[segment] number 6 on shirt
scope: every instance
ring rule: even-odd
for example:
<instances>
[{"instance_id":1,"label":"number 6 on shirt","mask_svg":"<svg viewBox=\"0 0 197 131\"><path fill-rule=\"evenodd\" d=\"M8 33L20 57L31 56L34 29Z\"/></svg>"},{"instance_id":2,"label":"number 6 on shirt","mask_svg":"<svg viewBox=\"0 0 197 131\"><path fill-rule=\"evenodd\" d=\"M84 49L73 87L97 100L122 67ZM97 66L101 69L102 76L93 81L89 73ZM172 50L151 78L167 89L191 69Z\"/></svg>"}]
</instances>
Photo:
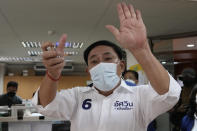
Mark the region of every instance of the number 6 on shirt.
<instances>
[{"instance_id":1,"label":"number 6 on shirt","mask_svg":"<svg viewBox=\"0 0 197 131\"><path fill-rule=\"evenodd\" d=\"M83 109L87 110L91 108L91 101L93 100L89 99L85 99L83 102L82 107Z\"/></svg>"}]
</instances>

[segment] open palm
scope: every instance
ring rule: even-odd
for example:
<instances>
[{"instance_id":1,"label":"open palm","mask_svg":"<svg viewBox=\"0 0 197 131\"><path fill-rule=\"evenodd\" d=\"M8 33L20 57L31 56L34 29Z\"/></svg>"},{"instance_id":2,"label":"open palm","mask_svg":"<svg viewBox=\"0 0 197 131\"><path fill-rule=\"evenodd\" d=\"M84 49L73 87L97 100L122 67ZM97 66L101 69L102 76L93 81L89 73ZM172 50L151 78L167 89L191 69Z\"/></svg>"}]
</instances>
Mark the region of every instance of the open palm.
<instances>
[{"instance_id":1,"label":"open palm","mask_svg":"<svg viewBox=\"0 0 197 131\"><path fill-rule=\"evenodd\" d=\"M131 50L142 49L148 46L147 45L146 41L147 41L146 29L142 19L140 11L138 10L135 12L132 5L127 6L125 3L120 3L122 4L118 4L117 8L120 22L120 28L118 29L112 25L107 25L106 28L108 28L110 32L114 35L117 40L123 47Z\"/></svg>"}]
</instances>

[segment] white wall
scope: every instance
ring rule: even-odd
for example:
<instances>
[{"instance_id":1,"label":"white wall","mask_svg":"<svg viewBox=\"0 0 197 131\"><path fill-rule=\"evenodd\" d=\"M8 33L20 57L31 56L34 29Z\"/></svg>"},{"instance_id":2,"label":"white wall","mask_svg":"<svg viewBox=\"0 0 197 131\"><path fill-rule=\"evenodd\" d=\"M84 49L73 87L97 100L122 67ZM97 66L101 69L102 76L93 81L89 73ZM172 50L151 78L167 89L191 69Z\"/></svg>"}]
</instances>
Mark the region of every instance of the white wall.
<instances>
[{"instance_id":1,"label":"white wall","mask_svg":"<svg viewBox=\"0 0 197 131\"><path fill-rule=\"evenodd\" d=\"M127 50L126 49L127 57L127 69L129 69L129 67L133 65L138 64L138 63L134 56Z\"/></svg>"},{"instance_id":2,"label":"white wall","mask_svg":"<svg viewBox=\"0 0 197 131\"><path fill-rule=\"evenodd\" d=\"M127 69L128 69L132 66L138 64L138 63L134 56L127 50L126 49L127 57ZM143 84L147 84L148 82L147 78L144 72L142 71L138 71L139 77L139 84L138 82L139 85Z\"/></svg>"},{"instance_id":3,"label":"white wall","mask_svg":"<svg viewBox=\"0 0 197 131\"><path fill-rule=\"evenodd\" d=\"M4 80L5 68L5 64L4 63L0 63L0 94L4 93L3 92Z\"/></svg>"}]
</instances>

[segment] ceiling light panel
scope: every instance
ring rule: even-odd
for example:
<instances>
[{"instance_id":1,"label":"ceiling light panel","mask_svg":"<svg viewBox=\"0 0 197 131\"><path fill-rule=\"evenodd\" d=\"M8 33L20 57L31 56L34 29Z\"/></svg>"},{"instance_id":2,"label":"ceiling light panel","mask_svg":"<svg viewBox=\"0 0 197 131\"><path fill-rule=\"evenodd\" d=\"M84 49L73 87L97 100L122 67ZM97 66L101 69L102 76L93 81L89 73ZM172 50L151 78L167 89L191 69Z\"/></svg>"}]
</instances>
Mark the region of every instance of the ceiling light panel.
<instances>
[{"instance_id":1,"label":"ceiling light panel","mask_svg":"<svg viewBox=\"0 0 197 131\"><path fill-rule=\"evenodd\" d=\"M21 43L24 48L41 48L41 42L37 42L33 41L34 42L30 41L22 41Z\"/></svg>"},{"instance_id":2,"label":"ceiling light panel","mask_svg":"<svg viewBox=\"0 0 197 131\"><path fill-rule=\"evenodd\" d=\"M41 42L37 42L33 41L35 42L29 41L22 41L21 43L24 48L41 48ZM84 44L83 42L66 42L65 44L65 48L69 48L78 49L82 48ZM57 41L55 46L57 47L59 45L59 41L58 43Z\"/></svg>"},{"instance_id":3,"label":"ceiling light panel","mask_svg":"<svg viewBox=\"0 0 197 131\"><path fill-rule=\"evenodd\" d=\"M187 44L186 46L189 48L195 47L195 44Z\"/></svg>"},{"instance_id":4,"label":"ceiling light panel","mask_svg":"<svg viewBox=\"0 0 197 131\"><path fill-rule=\"evenodd\" d=\"M83 47L83 43L77 42L79 43L75 42L66 42L65 44L65 48L75 48L73 49L82 48ZM56 48L59 44L59 42L56 42Z\"/></svg>"}]
</instances>

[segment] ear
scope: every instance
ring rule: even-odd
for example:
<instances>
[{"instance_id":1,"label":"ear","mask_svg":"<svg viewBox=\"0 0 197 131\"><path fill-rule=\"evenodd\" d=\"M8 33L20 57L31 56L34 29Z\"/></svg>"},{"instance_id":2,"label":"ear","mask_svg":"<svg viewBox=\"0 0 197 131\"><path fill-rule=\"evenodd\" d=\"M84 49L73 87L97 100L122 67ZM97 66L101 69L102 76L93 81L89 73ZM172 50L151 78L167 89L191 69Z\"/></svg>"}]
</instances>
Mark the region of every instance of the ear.
<instances>
[{"instance_id":1,"label":"ear","mask_svg":"<svg viewBox=\"0 0 197 131\"><path fill-rule=\"evenodd\" d=\"M85 72L89 74L90 75L89 69L90 68L86 67Z\"/></svg>"},{"instance_id":2,"label":"ear","mask_svg":"<svg viewBox=\"0 0 197 131\"><path fill-rule=\"evenodd\" d=\"M126 66L125 61L121 60L120 62L121 72L124 72L126 68Z\"/></svg>"}]
</instances>

